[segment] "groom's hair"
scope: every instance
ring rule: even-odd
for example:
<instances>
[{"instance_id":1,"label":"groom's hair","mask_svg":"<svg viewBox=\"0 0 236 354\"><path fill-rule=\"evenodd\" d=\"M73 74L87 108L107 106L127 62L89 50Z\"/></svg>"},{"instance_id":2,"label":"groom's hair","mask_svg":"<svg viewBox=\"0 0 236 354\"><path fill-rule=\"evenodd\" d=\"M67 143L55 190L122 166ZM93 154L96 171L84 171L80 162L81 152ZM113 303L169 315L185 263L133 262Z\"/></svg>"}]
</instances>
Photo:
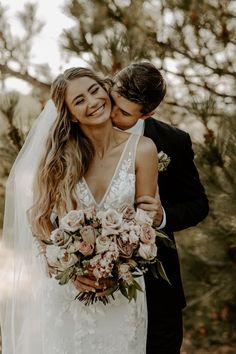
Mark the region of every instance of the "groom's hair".
<instances>
[{"instance_id":1,"label":"groom's hair","mask_svg":"<svg viewBox=\"0 0 236 354\"><path fill-rule=\"evenodd\" d=\"M142 105L141 113L145 114L153 111L160 103L163 99L166 93L166 83L160 71L152 64L148 62L140 62L131 64L123 69L115 75L113 81L115 85L115 89L120 95L129 100L133 102L138 103Z\"/></svg>"}]
</instances>

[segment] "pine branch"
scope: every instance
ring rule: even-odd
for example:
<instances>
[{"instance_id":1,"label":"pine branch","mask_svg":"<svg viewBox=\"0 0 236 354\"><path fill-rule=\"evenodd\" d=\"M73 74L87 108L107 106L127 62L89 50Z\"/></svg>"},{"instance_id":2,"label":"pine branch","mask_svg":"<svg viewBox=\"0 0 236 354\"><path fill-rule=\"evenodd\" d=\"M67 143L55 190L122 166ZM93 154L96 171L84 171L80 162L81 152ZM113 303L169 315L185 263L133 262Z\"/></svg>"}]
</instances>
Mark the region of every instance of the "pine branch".
<instances>
[{"instance_id":1,"label":"pine branch","mask_svg":"<svg viewBox=\"0 0 236 354\"><path fill-rule=\"evenodd\" d=\"M5 64L0 64L0 71L2 74L12 76L23 80L27 82L36 87L38 87L45 90L45 89L49 91L50 89L50 85L49 83L45 83L31 76L29 73L25 72L22 73L10 68L10 67Z\"/></svg>"}]
</instances>

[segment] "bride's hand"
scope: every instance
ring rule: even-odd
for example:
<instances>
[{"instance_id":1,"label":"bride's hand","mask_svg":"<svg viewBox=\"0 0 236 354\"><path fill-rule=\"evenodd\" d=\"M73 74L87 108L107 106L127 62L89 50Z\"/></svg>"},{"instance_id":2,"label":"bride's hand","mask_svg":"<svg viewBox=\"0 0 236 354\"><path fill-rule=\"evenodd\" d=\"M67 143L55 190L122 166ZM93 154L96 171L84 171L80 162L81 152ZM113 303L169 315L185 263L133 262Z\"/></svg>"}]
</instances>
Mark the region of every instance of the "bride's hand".
<instances>
[{"instance_id":1,"label":"bride's hand","mask_svg":"<svg viewBox=\"0 0 236 354\"><path fill-rule=\"evenodd\" d=\"M73 281L74 284L77 289L82 292L96 292L96 296L107 296L114 292L117 287L117 283L114 281L110 279L102 279L98 282L99 281L83 276L77 276Z\"/></svg>"}]
</instances>

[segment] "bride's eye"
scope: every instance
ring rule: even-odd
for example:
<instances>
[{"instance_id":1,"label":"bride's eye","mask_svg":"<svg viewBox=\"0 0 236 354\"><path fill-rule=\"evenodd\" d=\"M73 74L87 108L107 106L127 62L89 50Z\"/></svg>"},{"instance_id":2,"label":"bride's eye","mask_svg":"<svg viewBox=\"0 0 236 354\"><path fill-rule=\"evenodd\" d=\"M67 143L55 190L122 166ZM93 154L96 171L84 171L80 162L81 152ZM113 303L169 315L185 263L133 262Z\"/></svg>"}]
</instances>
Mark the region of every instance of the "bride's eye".
<instances>
[{"instance_id":1,"label":"bride's eye","mask_svg":"<svg viewBox=\"0 0 236 354\"><path fill-rule=\"evenodd\" d=\"M100 87L95 87L94 90L91 91L92 94L94 94L98 92L99 88Z\"/></svg>"},{"instance_id":2,"label":"bride's eye","mask_svg":"<svg viewBox=\"0 0 236 354\"><path fill-rule=\"evenodd\" d=\"M82 99L77 101L76 100L75 105L78 105L84 102L84 99Z\"/></svg>"}]
</instances>

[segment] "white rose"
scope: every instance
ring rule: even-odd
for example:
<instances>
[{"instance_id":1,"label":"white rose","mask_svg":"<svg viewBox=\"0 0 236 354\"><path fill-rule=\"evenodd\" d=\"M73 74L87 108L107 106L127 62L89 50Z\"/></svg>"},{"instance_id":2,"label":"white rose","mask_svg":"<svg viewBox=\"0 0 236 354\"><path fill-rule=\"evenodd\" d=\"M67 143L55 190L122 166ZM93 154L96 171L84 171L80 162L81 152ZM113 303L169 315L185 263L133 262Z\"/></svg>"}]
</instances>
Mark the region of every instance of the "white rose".
<instances>
[{"instance_id":1,"label":"white rose","mask_svg":"<svg viewBox=\"0 0 236 354\"><path fill-rule=\"evenodd\" d=\"M147 224L143 224L145 225L141 225L141 229L140 236L141 241L146 244L154 244L156 239L156 233L154 229L149 225Z\"/></svg>"},{"instance_id":2,"label":"white rose","mask_svg":"<svg viewBox=\"0 0 236 354\"><path fill-rule=\"evenodd\" d=\"M157 246L154 244L149 244L151 245L141 243L139 248L138 253L143 259L148 260L152 260L156 257L157 253Z\"/></svg>"},{"instance_id":3,"label":"white rose","mask_svg":"<svg viewBox=\"0 0 236 354\"><path fill-rule=\"evenodd\" d=\"M59 228L58 228L54 230L53 230L50 236L50 238L53 242L54 245L59 246L62 248L65 248L71 243L72 239L69 235Z\"/></svg>"},{"instance_id":4,"label":"white rose","mask_svg":"<svg viewBox=\"0 0 236 354\"><path fill-rule=\"evenodd\" d=\"M49 265L53 267L57 267L57 269L60 265L60 259L63 258L64 254L65 254L65 250L60 248L60 247L53 245L47 245L46 248L46 257Z\"/></svg>"},{"instance_id":5,"label":"white rose","mask_svg":"<svg viewBox=\"0 0 236 354\"><path fill-rule=\"evenodd\" d=\"M78 257L73 253L71 253L65 252L63 258L60 259L60 270L62 270L62 271L67 269L77 263L78 259Z\"/></svg>"},{"instance_id":6,"label":"white rose","mask_svg":"<svg viewBox=\"0 0 236 354\"><path fill-rule=\"evenodd\" d=\"M102 235L106 236L108 235L112 235L119 234L120 230L121 232L122 220L122 215L120 214L116 211L112 209L108 209L110 210L105 211L102 217Z\"/></svg>"},{"instance_id":7,"label":"white rose","mask_svg":"<svg viewBox=\"0 0 236 354\"><path fill-rule=\"evenodd\" d=\"M68 231L73 232L77 231L84 223L84 214L82 210L72 210L62 218L60 222L60 227Z\"/></svg>"},{"instance_id":8,"label":"white rose","mask_svg":"<svg viewBox=\"0 0 236 354\"><path fill-rule=\"evenodd\" d=\"M109 248L111 242L110 238L109 238L106 236L98 236L96 240L96 252L97 254L102 253L110 249Z\"/></svg>"},{"instance_id":9,"label":"white rose","mask_svg":"<svg viewBox=\"0 0 236 354\"><path fill-rule=\"evenodd\" d=\"M136 230L131 230L129 234L129 242L132 243L137 243L139 241L139 237L135 231Z\"/></svg>"},{"instance_id":10,"label":"white rose","mask_svg":"<svg viewBox=\"0 0 236 354\"><path fill-rule=\"evenodd\" d=\"M143 224L147 224L152 225L153 221L147 213L147 212L139 208L137 208L136 212L135 219L137 223L142 225Z\"/></svg>"},{"instance_id":11,"label":"white rose","mask_svg":"<svg viewBox=\"0 0 236 354\"><path fill-rule=\"evenodd\" d=\"M73 253L77 252L80 248L80 243L82 243L78 240L75 240L72 244L71 242L67 248L67 252L69 253Z\"/></svg>"}]
</instances>

